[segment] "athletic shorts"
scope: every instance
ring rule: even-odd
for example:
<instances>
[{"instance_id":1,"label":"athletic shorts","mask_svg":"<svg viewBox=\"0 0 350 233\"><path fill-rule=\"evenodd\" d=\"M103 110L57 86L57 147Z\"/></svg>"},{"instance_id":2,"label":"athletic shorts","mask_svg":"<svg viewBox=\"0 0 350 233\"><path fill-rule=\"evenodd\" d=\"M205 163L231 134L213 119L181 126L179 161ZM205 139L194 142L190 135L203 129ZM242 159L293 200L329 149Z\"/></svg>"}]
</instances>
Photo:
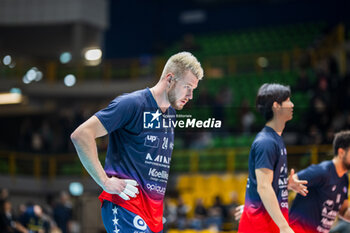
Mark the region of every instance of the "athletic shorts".
<instances>
[{"instance_id":1,"label":"athletic shorts","mask_svg":"<svg viewBox=\"0 0 350 233\"><path fill-rule=\"evenodd\" d=\"M131 212L109 201L104 200L101 208L102 214L102 219L107 232L108 233L153 233L142 218L138 215ZM158 233L162 233L162 231Z\"/></svg>"}]
</instances>

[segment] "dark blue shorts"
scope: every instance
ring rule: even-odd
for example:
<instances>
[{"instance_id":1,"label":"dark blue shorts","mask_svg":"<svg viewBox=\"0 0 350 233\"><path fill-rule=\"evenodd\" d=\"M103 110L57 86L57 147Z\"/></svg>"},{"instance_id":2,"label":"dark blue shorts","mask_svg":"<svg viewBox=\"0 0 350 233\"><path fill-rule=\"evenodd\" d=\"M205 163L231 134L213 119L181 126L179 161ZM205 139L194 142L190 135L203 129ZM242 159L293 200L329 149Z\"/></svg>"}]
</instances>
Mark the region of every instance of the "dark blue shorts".
<instances>
[{"instance_id":1,"label":"dark blue shorts","mask_svg":"<svg viewBox=\"0 0 350 233\"><path fill-rule=\"evenodd\" d=\"M107 232L108 233L153 233L142 218L140 216L133 213L111 202L104 200L101 211L102 211L102 219ZM158 232L161 233L163 232Z\"/></svg>"}]
</instances>

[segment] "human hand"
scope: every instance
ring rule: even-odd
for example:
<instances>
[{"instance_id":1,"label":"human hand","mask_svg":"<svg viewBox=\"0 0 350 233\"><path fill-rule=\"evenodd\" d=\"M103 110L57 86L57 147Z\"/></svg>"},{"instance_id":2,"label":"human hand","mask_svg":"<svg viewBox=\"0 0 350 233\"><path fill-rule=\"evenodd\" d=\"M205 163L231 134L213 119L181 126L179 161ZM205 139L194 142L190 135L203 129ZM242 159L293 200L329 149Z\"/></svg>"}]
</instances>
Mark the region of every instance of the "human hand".
<instances>
[{"instance_id":1,"label":"human hand","mask_svg":"<svg viewBox=\"0 0 350 233\"><path fill-rule=\"evenodd\" d=\"M135 187L139 184L134 180L128 179L120 179L116 177L110 177L105 181L103 185L103 189L107 192L111 194L118 194L122 199L126 200L130 200L130 197L136 197L136 196L139 192L137 187Z\"/></svg>"},{"instance_id":2,"label":"human hand","mask_svg":"<svg viewBox=\"0 0 350 233\"><path fill-rule=\"evenodd\" d=\"M242 215L244 207L244 205L239 205L241 206L237 206L235 209L235 214L234 212L235 220L238 221L239 221Z\"/></svg>"},{"instance_id":3,"label":"human hand","mask_svg":"<svg viewBox=\"0 0 350 233\"><path fill-rule=\"evenodd\" d=\"M307 188L308 187L304 185L308 183L306 180L299 180L297 175L295 173L294 169L291 169L291 172L288 178L288 189L300 194L303 196L306 196L308 192Z\"/></svg>"}]
</instances>

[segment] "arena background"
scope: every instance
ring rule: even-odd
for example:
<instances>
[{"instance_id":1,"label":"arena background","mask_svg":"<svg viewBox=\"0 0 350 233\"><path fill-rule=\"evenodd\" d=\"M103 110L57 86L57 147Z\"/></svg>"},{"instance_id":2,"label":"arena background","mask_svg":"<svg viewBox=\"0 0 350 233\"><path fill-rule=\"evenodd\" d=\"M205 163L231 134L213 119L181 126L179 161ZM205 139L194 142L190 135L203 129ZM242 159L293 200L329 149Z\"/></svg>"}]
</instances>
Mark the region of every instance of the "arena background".
<instances>
[{"instance_id":1,"label":"arena background","mask_svg":"<svg viewBox=\"0 0 350 233\"><path fill-rule=\"evenodd\" d=\"M194 94L194 98L180 113L201 120L222 120L222 128L176 128L175 144L165 204L166 229L169 233L188 232L235 232L238 223L233 220L233 208L244 201L248 164L249 145L263 125L263 119L255 112L254 101L258 86L266 82L277 82L291 86L294 105L294 119L288 123L283 136L287 146L289 167L298 170L332 157L331 144L334 132L350 127L350 85L349 73L350 29L349 3L345 0L304 0L186 0L173 1L109 0L74 0L66 1L44 0L0 0L0 177L1 199L9 198L15 216L19 216L36 204L44 210L37 219L51 224L50 232L61 232L54 222L69 223L69 232L98 233L104 231L99 210L100 204L97 197L101 190L91 179L80 163L69 138L70 134L77 126L120 94L151 86L156 83L168 56L181 51L191 51L204 66L205 76ZM98 139L100 155L103 164L108 138ZM194 212L201 198L204 208Z\"/></svg>"}]
</instances>

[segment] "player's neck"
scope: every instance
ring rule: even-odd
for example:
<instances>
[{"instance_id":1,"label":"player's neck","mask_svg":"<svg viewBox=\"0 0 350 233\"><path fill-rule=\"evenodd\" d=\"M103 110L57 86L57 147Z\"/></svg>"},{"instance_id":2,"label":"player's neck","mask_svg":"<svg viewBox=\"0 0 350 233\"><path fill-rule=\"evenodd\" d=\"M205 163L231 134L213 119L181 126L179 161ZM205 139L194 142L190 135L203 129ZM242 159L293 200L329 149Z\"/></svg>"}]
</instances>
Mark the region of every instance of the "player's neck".
<instances>
[{"instance_id":1,"label":"player's neck","mask_svg":"<svg viewBox=\"0 0 350 233\"><path fill-rule=\"evenodd\" d=\"M280 136L281 136L285 127L285 122L275 118L272 119L272 120L266 123L266 127L267 126L271 128Z\"/></svg>"},{"instance_id":2,"label":"player's neck","mask_svg":"<svg viewBox=\"0 0 350 233\"><path fill-rule=\"evenodd\" d=\"M150 89L151 92L153 97L157 103L158 106L163 113L168 109L170 105L167 95L166 91L162 91L162 88L159 87L158 84L157 85L151 88Z\"/></svg>"},{"instance_id":3,"label":"player's neck","mask_svg":"<svg viewBox=\"0 0 350 233\"><path fill-rule=\"evenodd\" d=\"M337 155L336 157L334 157L332 161L335 167L338 177L342 177L345 173L347 173L348 170L345 168L344 167L341 160Z\"/></svg>"}]
</instances>

